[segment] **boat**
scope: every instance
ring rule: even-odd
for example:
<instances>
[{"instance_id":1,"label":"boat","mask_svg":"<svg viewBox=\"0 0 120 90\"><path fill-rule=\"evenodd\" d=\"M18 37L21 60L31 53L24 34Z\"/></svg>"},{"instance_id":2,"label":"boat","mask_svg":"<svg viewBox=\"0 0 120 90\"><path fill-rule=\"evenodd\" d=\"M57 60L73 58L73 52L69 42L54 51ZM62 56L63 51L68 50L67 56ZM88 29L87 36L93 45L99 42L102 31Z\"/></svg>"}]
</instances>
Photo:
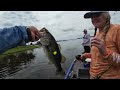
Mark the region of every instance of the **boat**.
<instances>
[{"instance_id":1,"label":"boat","mask_svg":"<svg viewBox=\"0 0 120 90\"><path fill-rule=\"evenodd\" d=\"M70 65L70 66L66 74L64 79L90 79L90 76L89 72L91 59L89 58L87 58L83 63L82 61L75 58Z\"/></svg>"}]
</instances>

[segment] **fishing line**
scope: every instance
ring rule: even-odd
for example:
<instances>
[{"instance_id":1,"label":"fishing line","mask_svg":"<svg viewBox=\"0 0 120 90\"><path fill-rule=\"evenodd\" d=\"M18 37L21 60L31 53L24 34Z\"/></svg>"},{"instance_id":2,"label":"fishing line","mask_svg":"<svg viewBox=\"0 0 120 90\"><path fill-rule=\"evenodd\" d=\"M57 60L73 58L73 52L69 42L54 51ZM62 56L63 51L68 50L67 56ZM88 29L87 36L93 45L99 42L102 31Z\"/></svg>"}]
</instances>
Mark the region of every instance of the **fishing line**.
<instances>
[{"instance_id":1,"label":"fishing line","mask_svg":"<svg viewBox=\"0 0 120 90\"><path fill-rule=\"evenodd\" d=\"M57 42L69 41L72 40L83 39L82 37L80 38L73 39L63 40L57 40ZM90 36L93 37L95 36Z\"/></svg>"}]
</instances>

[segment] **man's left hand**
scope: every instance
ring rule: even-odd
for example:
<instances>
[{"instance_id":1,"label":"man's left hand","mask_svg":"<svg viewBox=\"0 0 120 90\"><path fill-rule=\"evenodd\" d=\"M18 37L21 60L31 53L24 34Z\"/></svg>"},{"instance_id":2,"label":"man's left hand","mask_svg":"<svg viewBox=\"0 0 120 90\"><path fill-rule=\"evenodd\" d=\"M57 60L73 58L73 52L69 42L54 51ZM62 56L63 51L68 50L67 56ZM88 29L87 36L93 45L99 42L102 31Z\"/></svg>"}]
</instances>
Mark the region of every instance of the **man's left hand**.
<instances>
[{"instance_id":1,"label":"man's left hand","mask_svg":"<svg viewBox=\"0 0 120 90\"><path fill-rule=\"evenodd\" d=\"M96 46L99 50L99 52L103 55L105 55L107 53L105 43L104 41L97 38L98 37L93 37L91 40L91 46Z\"/></svg>"}]
</instances>

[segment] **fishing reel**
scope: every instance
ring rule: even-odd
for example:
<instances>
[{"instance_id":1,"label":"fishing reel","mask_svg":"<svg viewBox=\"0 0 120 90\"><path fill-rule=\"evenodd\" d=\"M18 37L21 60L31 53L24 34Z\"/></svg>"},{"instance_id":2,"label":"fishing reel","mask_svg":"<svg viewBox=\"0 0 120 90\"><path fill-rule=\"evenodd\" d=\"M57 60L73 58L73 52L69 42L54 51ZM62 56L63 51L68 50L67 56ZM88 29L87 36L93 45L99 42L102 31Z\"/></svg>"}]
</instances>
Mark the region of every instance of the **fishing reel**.
<instances>
[{"instance_id":1,"label":"fishing reel","mask_svg":"<svg viewBox=\"0 0 120 90\"><path fill-rule=\"evenodd\" d=\"M78 60L81 60L81 55L78 55L74 57Z\"/></svg>"},{"instance_id":2,"label":"fishing reel","mask_svg":"<svg viewBox=\"0 0 120 90\"><path fill-rule=\"evenodd\" d=\"M75 56L76 60L80 60L80 61L84 62L86 58L81 58L81 55L77 55Z\"/></svg>"},{"instance_id":3,"label":"fishing reel","mask_svg":"<svg viewBox=\"0 0 120 90\"><path fill-rule=\"evenodd\" d=\"M86 61L88 59L84 57L82 58L81 59L81 55L77 55L76 57L75 55L76 60L82 61L84 68L88 68L88 70L90 66L90 62Z\"/></svg>"}]
</instances>

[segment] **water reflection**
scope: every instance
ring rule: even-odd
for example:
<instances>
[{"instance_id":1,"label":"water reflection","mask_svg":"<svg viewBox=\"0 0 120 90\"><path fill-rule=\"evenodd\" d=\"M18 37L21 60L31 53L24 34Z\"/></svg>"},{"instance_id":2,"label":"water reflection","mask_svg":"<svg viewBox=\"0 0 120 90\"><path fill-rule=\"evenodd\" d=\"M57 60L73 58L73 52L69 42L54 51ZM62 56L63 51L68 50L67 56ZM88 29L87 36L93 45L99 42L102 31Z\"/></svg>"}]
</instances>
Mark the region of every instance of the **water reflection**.
<instances>
[{"instance_id":1,"label":"water reflection","mask_svg":"<svg viewBox=\"0 0 120 90\"><path fill-rule=\"evenodd\" d=\"M0 59L0 78L4 78L8 76L10 76L23 69L24 68L28 67L26 66L28 65L34 60L35 54L34 56L32 52L34 51L30 50L29 51L17 53L12 54L4 56L1 56Z\"/></svg>"},{"instance_id":2,"label":"water reflection","mask_svg":"<svg viewBox=\"0 0 120 90\"><path fill-rule=\"evenodd\" d=\"M4 60L3 58L1 59L0 57L0 78L9 79L62 79L65 77L61 75L55 75L55 71L56 69L54 65L55 64L48 64L49 60L48 57L47 57L45 52L44 52L42 47L39 48L33 49L33 51L29 50L31 51L24 52L17 54L19 53L12 54L14 55L9 55L8 57L4 57ZM65 60L66 59L64 63L60 63L62 64L62 67L66 73L70 66L70 65L74 59L75 55L81 54L83 51L83 47L79 45L81 44L79 43L82 43L82 39L76 39L78 40L73 40L72 42L72 40L65 42L59 42L58 44L62 45L61 46L61 54L65 56ZM69 48L68 46L69 44ZM0 56L1 58L1 54Z\"/></svg>"}]
</instances>

